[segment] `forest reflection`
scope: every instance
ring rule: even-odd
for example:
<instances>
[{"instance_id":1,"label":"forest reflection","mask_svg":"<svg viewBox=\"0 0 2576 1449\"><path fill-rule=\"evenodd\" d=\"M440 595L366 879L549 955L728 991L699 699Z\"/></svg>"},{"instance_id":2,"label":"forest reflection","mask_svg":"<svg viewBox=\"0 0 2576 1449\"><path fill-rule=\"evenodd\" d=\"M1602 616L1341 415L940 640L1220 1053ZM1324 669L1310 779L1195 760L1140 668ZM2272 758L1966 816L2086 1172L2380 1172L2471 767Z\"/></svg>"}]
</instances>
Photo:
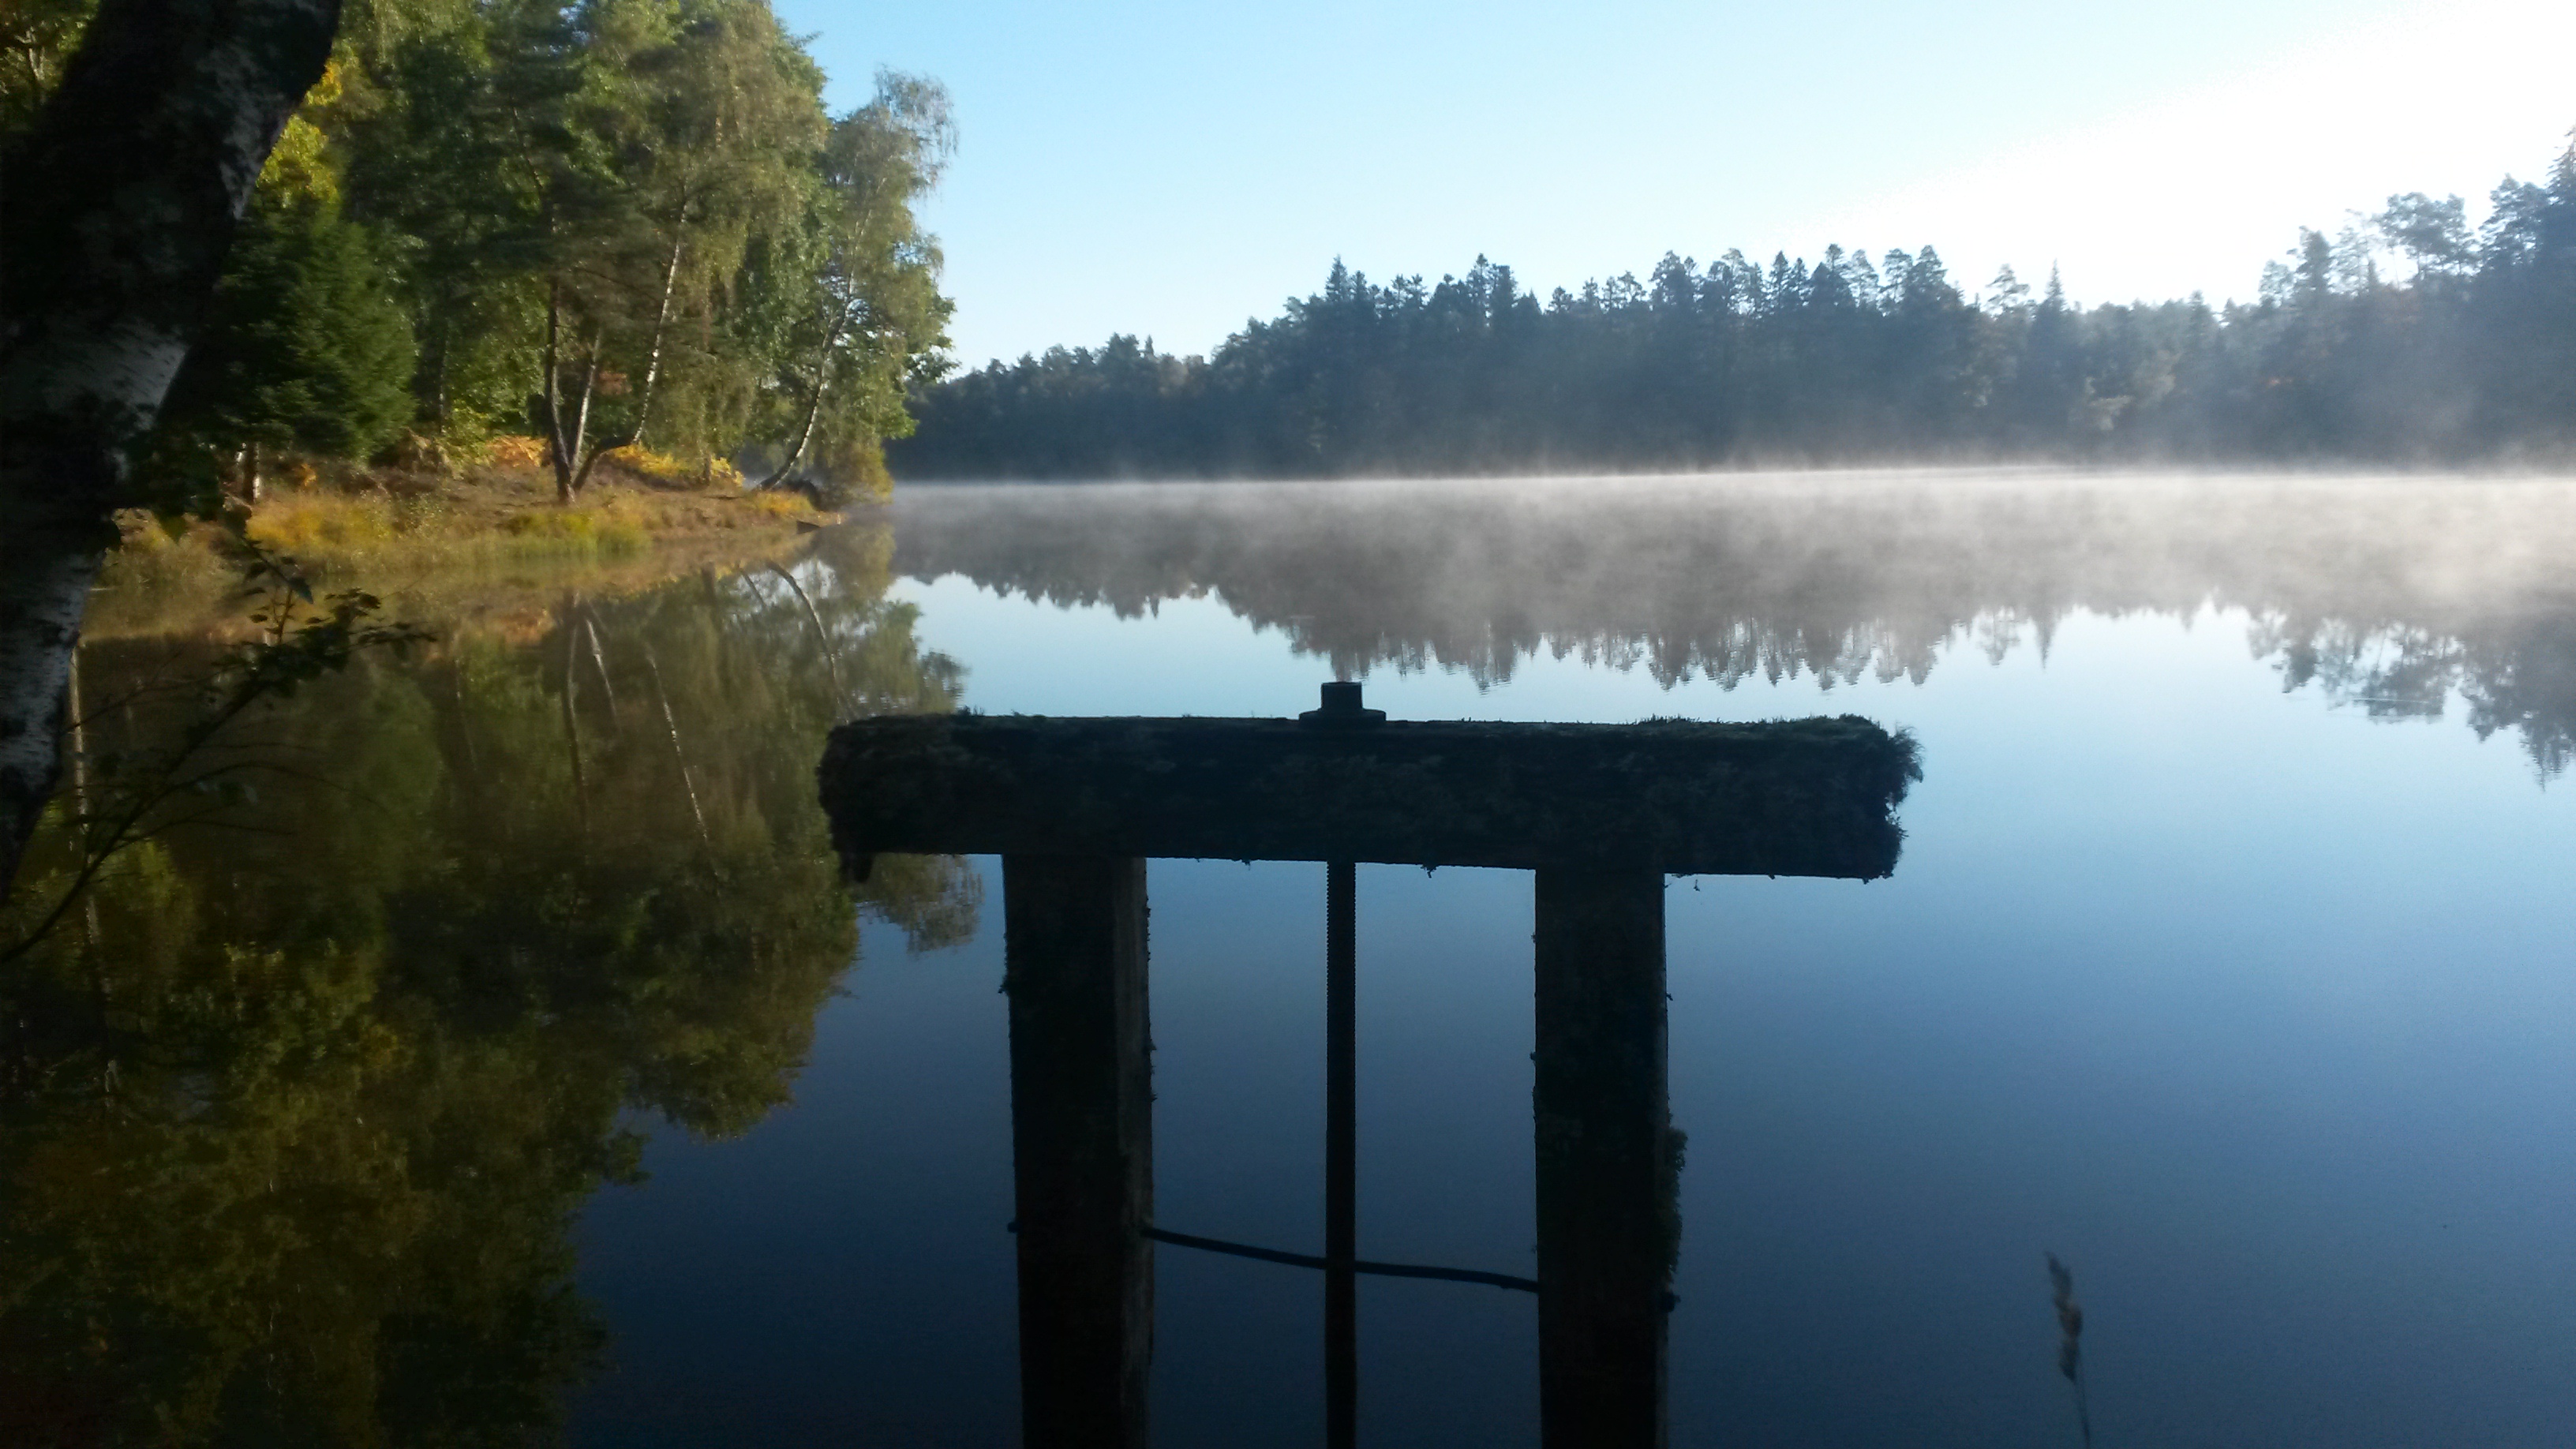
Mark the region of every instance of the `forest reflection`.
<instances>
[{"instance_id":1,"label":"forest reflection","mask_svg":"<svg viewBox=\"0 0 2576 1449\"><path fill-rule=\"evenodd\" d=\"M822 1006L855 959L857 921L813 795L817 745L832 722L855 714L953 709L962 671L914 643L911 610L885 601L886 534L844 529L790 563L685 578L621 598L542 590L466 626L410 614L443 637L405 660L373 656L259 712L227 747L251 783L209 820L156 835L118 857L93 896L8 973L0 1053L0 1439L10 1443L515 1443L548 1436L566 1389L602 1363L604 1329L574 1291L571 1227L590 1192L638 1176L640 1111L705 1137L740 1133L787 1099ZM200 636L95 642L81 660L93 751L148 741L193 701L183 687L218 645ZM978 887L960 861L889 859L858 892L858 906L926 947L973 934ZM71 867L60 832L30 864L21 900L52 897Z\"/></svg>"},{"instance_id":2,"label":"forest reflection","mask_svg":"<svg viewBox=\"0 0 2576 1449\"><path fill-rule=\"evenodd\" d=\"M2515 734L2544 778L2576 759L2576 582L2562 562L2576 553L2576 499L2550 482L1958 472L1836 475L1272 485L1087 485L908 488L895 504L897 572L924 580L955 573L992 590L1137 615L1170 598L1210 597L1340 671L1455 669L1490 687L1540 653L1644 671L1663 684L1813 677L1824 688L1865 679L1923 681L1946 650L1963 646L1997 660L2026 640L2043 650L2069 615L2240 609L2250 619L2248 645L2283 681L2384 718L2438 718L2456 695L2472 730Z\"/></svg>"}]
</instances>

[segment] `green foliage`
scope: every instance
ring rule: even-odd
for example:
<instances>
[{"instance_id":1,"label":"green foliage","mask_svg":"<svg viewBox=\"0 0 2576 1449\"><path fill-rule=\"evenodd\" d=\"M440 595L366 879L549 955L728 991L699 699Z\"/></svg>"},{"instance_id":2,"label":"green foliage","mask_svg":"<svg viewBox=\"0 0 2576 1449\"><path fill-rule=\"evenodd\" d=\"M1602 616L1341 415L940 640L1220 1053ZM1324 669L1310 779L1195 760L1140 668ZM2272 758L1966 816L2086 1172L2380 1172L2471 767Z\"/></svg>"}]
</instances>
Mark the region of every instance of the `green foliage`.
<instances>
[{"instance_id":1,"label":"green foliage","mask_svg":"<svg viewBox=\"0 0 2576 1449\"><path fill-rule=\"evenodd\" d=\"M10 0L0 8L0 141L24 131L60 79L63 66L97 8L97 0Z\"/></svg>"},{"instance_id":2,"label":"green foliage","mask_svg":"<svg viewBox=\"0 0 2576 1449\"><path fill-rule=\"evenodd\" d=\"M213 450L259 447L362 458L383 447L412 416L410 384L416 358L407 319L384 285L384 265L367 231L343 218L330 202L274 199L264 193L246 216L204 328L164 406L163 449L190 443Z\"/></svg>"},{"instance_id":3,"label":"green foliage","mask_svg":"<svg viewBox=\"0 0 2576 1449\"><path fill-rule=\"evenodd\" d=\"M859 496L883 496L888 486L878 440L912 431L904 403L907 386L936 379L951 305L936 289L939 253L914 222L911 203L935 184L955 144L947 95L933 81L882 71L872 103L834 122L796 232L747 257L747 328L765 336L782 361L765 411L765 487L808 473L829 507Z\"/></svg>"},{"instance_id":4,"label":"green foliage","mask_svg":"<svg viewBox=\"0 0 2576 1449\"><path fill-rule=\"evenodd\" d=\"M787 1097L822 1006L855 958L855 914L812 793L812 740L847 711L953 707L958 672L914 643L910 611L883 601L884 548L861 541L799 565L801 599L773 578L694 579L633 600L595 603L574 597L508 636L468 635L400 661L380 652L266 695L238 742L261 787L215 800L222 813L152 835L101 873L93 914L52 932L0 976L0 1442L201 1444L544 1443L566 1393L601 1363L603 1331L573 1289L572 1228L590 1192L637 1178L638 1142L620 1113L650 1109L699 1134L738 1133ZM83 661L100 748L165 737L198 706L162 680L237 669L238 654L187 640L90 646ZM878 872L855 903L932 945L973 929L974 881L956 861L908 861ZM79 860L78 821L62 813L39 841L26 878L58 886Z\"/></svg>"},{"instance_id":5,"label":"green foliage","mask_svg":"<svg viewBox=\"0 0 2576 1449\"><path fill-rule=\"evenodd\" d=\"M286 128L234 251L206 332L171 398L155 461L177 501L227 475L256 492L259 449L362 460L409 427L450 456L499 432L543 437L566 502L602 455L639 441L699 463L765 447L874 488L877 438L909 430L904 387L945 341L935 253L909 209L935 181L951 140L945 93L926 79L885 75L876 101L836 123L824 112L822 70L761 0L372 0L351 10L335 64ZM31 0L0 23L0 130L40 98L87 14L87 0Z\"/></svg>"},{"instance_id":6,"label":"green foliage","mask_svg":"<svg viewBox=\"0 0 2576 1449\"><path fill-rule=\"evenodd\" d=\"M353 216L405 241L397 267L419 345L414 399L423 425L463 442L500 430L543 437L562 500L574 498L599 456L634 443L700 460L776 442L802 425L819 376L830 403L813 432L818 449L902 430L904 368L942 343L935 255L911 223L909 203L935 181L946 136L945 95L929 82L894 77L874 105L835 125L822 108L823 73L762 0L586 0L579 4L380 2L352 30L351 95L331 112ZM857 310L866 326L826 341L813 321Z\"/></svg>"}]
</instances>

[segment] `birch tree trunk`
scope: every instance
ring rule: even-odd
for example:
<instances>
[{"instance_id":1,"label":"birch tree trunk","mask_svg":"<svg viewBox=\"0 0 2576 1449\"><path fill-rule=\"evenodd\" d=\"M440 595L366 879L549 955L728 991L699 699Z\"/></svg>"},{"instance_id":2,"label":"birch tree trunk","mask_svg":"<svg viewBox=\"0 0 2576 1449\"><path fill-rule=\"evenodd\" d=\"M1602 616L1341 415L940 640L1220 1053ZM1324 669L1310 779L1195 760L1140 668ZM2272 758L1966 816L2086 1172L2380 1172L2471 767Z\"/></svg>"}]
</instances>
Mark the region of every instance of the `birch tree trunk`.
<instances>
[{"instance_id":1,"label":"birch tree trunk","mask_svg":"<svg viewBox=\"0 0 2576 1449\"><path fill-rule=\"evenodd\" d=\"M651 333L646 371L641 384L635 422L626 439L626 444L641 447L648 424L664 346L664 339L674 293L677 273L683 254L685 231L676 226L666 262L658 307Z\"/></svg>"},{"instance_id":2,"label":"birch tree trunk","mask_svg":"<svg viewBox=\"0 0 2576 1449\"><path fill-rule=\"evenodd\" d=\"M574 503L598 458L590 448L587 432L591 407L600 371L604 324L594 324L583 367L582 381L570 427L566 427L561 382L564 299L561 279L549 282L546 334L542 352L544 390L538 399L546 428L549 456L557 485L557 503L566 507Z\"/></svg>"},{"instance_id":3,"label":"birch tree trunk","mask_svg":"<svg viewBox=\"0 0 2576 1449\"><path fill-rule=\"evenodd\" d=\"M575 502L597 458L596 452L591 450L588 432L591 408L601 368L601 351L604 327L595 323L584 367L582 383L571 431L571 458L578 461L562 491L559 501L567 504Z\"/></svg>"},{"instance_id":4,"label":"birch tree trunk","mask_svg":"<svg viewBox=\"0 0 2576 1449\"><path fill-rule=\"evenodd\" d=\"M577 463L573 444L568 441L563 421L561 391L561 342L563 311L561 278L550 278L548 285L545 338L542 349L542 418L546 431L549 459L557 486L557 503L569 505L574 497L574 469Z\"/></svg>"},{"instance_id":5,"label":"birch tree trunk","mask_svg":"<svg viewBox=\"0 0 2576 1449\"><path fill-rule=\"evenodd\" d=\"M778 488L792 477L809 447L819 416L829 378L825 375L819 377L795 441L785 460L757 486L762 490Z\"/></svg>"},{"instance_id":6,"label":"birch tree trunk","mask_svg":"<svg viewBox=\"0 0 2576 1449\"><path fill-rule=\"evenodd\" d=\"M322 71L339 18L339 0L105 0L38 122L0 160L0 311L0 727L0 891L13 883L27 842L59 776L65 689L89 588L113 536L112 511L141 502L130 468L201 321L244 206L284 121Z\"/></svg>"}]
</instances>

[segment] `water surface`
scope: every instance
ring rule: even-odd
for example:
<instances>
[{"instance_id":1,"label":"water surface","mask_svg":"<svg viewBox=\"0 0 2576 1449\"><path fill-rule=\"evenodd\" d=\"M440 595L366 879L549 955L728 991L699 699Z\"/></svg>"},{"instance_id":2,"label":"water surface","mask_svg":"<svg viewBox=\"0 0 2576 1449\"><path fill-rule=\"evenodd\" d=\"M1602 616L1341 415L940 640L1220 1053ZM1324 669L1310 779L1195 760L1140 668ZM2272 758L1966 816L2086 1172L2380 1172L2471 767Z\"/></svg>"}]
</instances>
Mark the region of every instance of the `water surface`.
<instances>
[{"instance_id":1,"label":"water surface","mask_svg":"<svg viewBox=\"0 0 2576 1449\"><path fill-rule=\"evenodd\" d=\"M1286 714L1338 671L1399 718L1744 719L1848 709L1916 732L1927 758L1897 876L1875 884L1706 878L1670 886L1674 1116L1690 1137L1672 1361L1674 1443L2071 1443L2041 1253L2067 1257L2088 1307L2089 1386L2105 1443L2557 1442L2576 1430L2570 1118L2576 1014L2564 872L2576 834L2561 773L2576 682L2567 500L2528 484L1944 477L1799 483L918 490L895 510L896 562L925 643L966 664L963 703L989 712ZM770 1148L675 1149L646 1193L602 1201L588 1232L603 1252L678 1254L653 1193L726 1195L787 1161L836 1160L843 1190L803 1193L776 1222L794 1243L707 1267L708 1293L766 1269L795 1281L725 1321L832 1324L704 1355L712 1334L636 1273L622 1279L635 1318L667 1329L653 1419L730 1396L938 1443L1008 1439L1010 1374L1009 1186L998 946L991 931L956 949L863 972ZM1515 872L1362 870L1362 1255L1530 1272L1528 880ZM1187 1231L1314 1252L1321 1236L1321 868L1156 861L1152 874L1158 1221ZM1319 1285L1306 1273L1164 1247L1158 1255L1157 1429L1169 1442L1312 1443L1320 1436ZM1529 1300L1467 1285L1363 1282L1363 1439L1381 1443L1533 1442L1535 1323ZM600 1405L606 1437L637 1433L646 1415Z\"/></svg>"},{"instance_id":2,"label":"water surface","mask_svg":"<svg viewBox=\"0 0 2576 1449\"><path fill-rule=\"evenodd\" d=\"M136 1382L212 1414L374 1414L392 1434L462 1393L584 1444L1007 1443L1017 1440L1009 1103L996 861L921 862L870 881L853 931L805 775L831 718L889 709L1282 716L1339 673L1397 718L1741 720L1851 711L1915 733L1924 752L1895 876L1873 883L1705 877L1668 884L1672 1114L1689 1136L1670 1353L1674 1444L2075 1443L2042 1254L2075 1269L2093 1423L2103 1444L2553 1444L2576 1438L2576 971L2576 813L2565 778L2576 717L2576 495L2545 481L1910 475L1457 484L917 489L786 570L713 574L614 599L556 598L299 703L295 729L340 741L405 812L396 826L312 790L298 836L171 846L161 885L112 895L105 932L174 982L267 951L316 1006L292 1028L240 1010L131 1023L175 1108L124 1117L64 1088L14 1119L20 1260L115 1262L115 1274L55 1274L0 1305L25 1380L98 1383L74 1327L100 1318L158 1346ZM1362 867L1359 880L1360 1255L1527 1275L1533 1268L1528 876ZM1157 1220L1169 1229L1314 1253L1322 1238L1322 867L1160 860L1151 866ZM1167 1246L1157 1251L1156 1437L1167 1444L1313 1444L1322 1434L1319 1276ZM1535 1443L1536 1312L1529 1297L1475 1284L1362 1280L1362 1443ZM196 1202L138 1249L81 1220L73 1165L107 1161ZM228 1266L219 1294L176 1265L212 1247ZM289 1326L223 1335L250 1302Z\"/></svg>"}]
</instances>

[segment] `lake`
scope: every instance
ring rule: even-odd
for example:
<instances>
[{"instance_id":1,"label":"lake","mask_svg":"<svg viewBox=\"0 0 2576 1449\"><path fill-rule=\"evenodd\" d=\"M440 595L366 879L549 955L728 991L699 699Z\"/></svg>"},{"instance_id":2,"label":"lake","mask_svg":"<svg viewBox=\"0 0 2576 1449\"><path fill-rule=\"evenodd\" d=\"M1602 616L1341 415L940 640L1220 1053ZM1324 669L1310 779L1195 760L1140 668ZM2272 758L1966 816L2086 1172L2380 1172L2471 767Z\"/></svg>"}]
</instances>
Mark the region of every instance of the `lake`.
<instances>
[{"instance_id":1,"label":"lake","mask_svg":"<svg viewBox=\"0 0 2576 1449\"><path fill-rule=\"evenodd\" d=\"M2078 1444L2046 1255L2072 1269L2091 1434L2102 1444L2559 1444L2576 1440L2576 1232L2576 493L2565 480L1939 472L1410 483L915 488L789 559L596 593L538 583L440 626L436 645L323 682L235 747L276 767L219 831L175 832L102 890L100 920L49 945L14 1048L0 1354L34 1424L106 1422L117 1400L187 1431L381 1422L391 1443L547 1425L576 1445L1007 1444L1019 1439L1010 1070L997 859L883 860L862 887L839 884L810 774L830 723L861 713L1292 716L1343 677L1396 720L1743 721L1853 713L1912 734L1922 758L1888 879L1678 877L1665 884L1672 1122L1687 1135L1668 1351L1672 1444ZM1532 876L1517 870L1357 869L1357 1249L1363 1259L1534 1274ZM1300 1254L1323 1251L1325 867L1308 862L1152 861L1153 1217L1162 1229ZM1324 1437L1321 1273L1165 1243L1154 1251L1153 1434L1163 1444L1313 1444ZM1537 1300L1484 1282L1359 1280L1359 1443L1536 1444ZM85 687L121 699L204 654L201 639L133 636L87 646ZM145 695L96 728L148 740L160 705Z\"/></svg>"}]
</instances>

